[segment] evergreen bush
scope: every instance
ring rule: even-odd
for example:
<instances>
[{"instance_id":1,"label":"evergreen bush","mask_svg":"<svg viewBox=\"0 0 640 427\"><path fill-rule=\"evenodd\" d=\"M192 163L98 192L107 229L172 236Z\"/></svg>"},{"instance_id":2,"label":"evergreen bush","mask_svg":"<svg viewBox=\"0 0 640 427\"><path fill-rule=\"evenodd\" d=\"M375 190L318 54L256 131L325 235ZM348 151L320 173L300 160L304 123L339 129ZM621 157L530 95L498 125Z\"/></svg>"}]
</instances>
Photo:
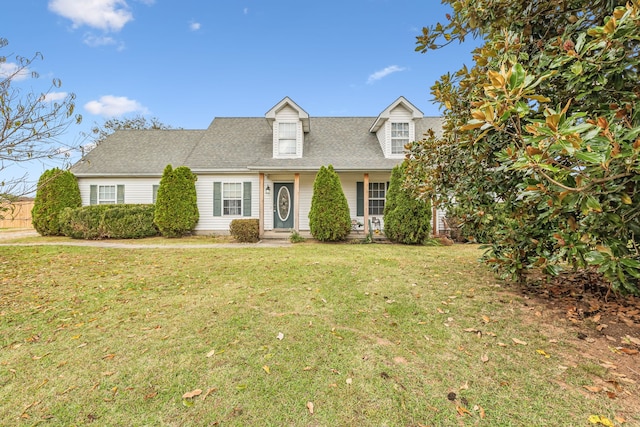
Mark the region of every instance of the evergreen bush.
<instances>
[{"instance_id":1,"label":"evergreen bush","mask_svg":"<svg viewBox=\"0 0 640 427\"><path fill-rule=\"evenodd\" d=\"M314 238L321 241L337 241L344 240L351 231L351 220L349 208L347 200L344 194L340 180L332 165L327 166L329 167L322 166L315 178L313 189L312 201L309 216L310 231Z\"/></svg>"},{"instance_id":2,"label":"evergreen bush","mask_svg":"<svg viewBox=\"0 0 640 427\"><path fill-rule=\"evenodd\" d=\"M384 232L386 237L393 242L408 244L422 244L429 238L432 214L431 209L431 203L416 197L411 190L403 188L403 184L405 176L405 166L403 164L395 167L392 171L389 187L387 192L384 213Z\"/></svg>"},{"instance_id":3,"label":"evergreen bush","mask_svg":"<svg viewBox=\"0 0 640 427\"><path fill-rule=\"evenodd\" d=\"M104 212L111 207L116 205L90 205L78 208L65 208L60 214L61 233L69 237L76 239L88 239L93 240L102 238L101 224Z\"/></svg>"},{"instance_id":4,"label":"evergreen bush","mask_svg":"<svg viewBox=\"0 0 640 427\"><path fill-rule=\"evenodd\" d=\"M62 210L66 208L73 208L81 206L82 202L79 187L75 176L69 171L64 171L58 168L54 168L44 172L40 177L38 182L36 195L32 212L32 223L37 232L44 236L62 235L59 222L59 215Z\"/></svg>"},{"instance_id":5,"label":"evergreen bush","mask_svg":"<svg viewBox=\"0 0 640 427\"><path fill-rule=\"evenodd\" d=\"M65 208L60 215L61 232L66 236L77 239L102 239L106 238L123 239L132 239L156 236L158 231L153 222L154 214L154 205L118 204L116 205L92 205L73 209Z\"/></svg>"},{"instance_id":6,"label":"evergreen bush","mask_svg":"<svg viewBox=\"0 0 640 427\"><path fill-rule=\"evenodd\" d=\"M237 241L245 243L253 243L259 241L259 219L233 219L230 224L230 233Z\"/></svg>"},{"instance_id":7,"label":"evergreen bush","mask_svg":"<svg viewBox=\"0 0 640 427\"><path fill-rule=\"evenodd\" d=\"M171 165L167 165L165 169L158 189L154 219L155 224L163 236L168 237L179 237L191 233L194 229L199 219L199 213L197 203L197 197L195 185L197 178L188 167L183 166L179 167L174 170Z\"/></svg>"}]
</instances>

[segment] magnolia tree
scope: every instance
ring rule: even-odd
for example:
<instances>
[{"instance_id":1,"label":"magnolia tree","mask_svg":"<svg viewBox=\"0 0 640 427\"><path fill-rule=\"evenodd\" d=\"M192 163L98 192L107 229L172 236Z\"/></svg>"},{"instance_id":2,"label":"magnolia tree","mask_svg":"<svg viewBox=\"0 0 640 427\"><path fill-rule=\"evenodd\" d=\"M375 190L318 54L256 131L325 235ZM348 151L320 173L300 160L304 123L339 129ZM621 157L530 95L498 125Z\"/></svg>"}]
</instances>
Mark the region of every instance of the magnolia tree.
<instances>
[{"instance_id":1,"label":"magnolia tree","mask_svg":"<svg viewBox=\"0 0 640 427\"><path fill-rule=\"evenodd\" d=\"M485 260L502 273L522 280L533 267L554 275L564 268L598 267L617 292L639 294L640 260L637 243L640 232L640 130L638 73L640 40L640 4L636 0L629 2L608 0L511 2L505 6L489 0L463 1L443 0L455 9L447 23L424 29L416 50L425 52L471 36L484 38L484 44L473 51L474 66L441 77L431 91L444 110L445 130L443 138L431 136L410 146L407 182L425 197L434 197L465 223L467 232L489 242Z\"/></svg>"},{"instance_id":2,"label":"magnolia tree","mask_svg":"<svg viewBox=\"0 0 640 427\"><path fill-rule=\"evenodd\" d=\"M20 81L38 78L38 73L31 68L37 60L44 59L41 54L37 53L30 57L24 57L12 54L6 55L0 52L0 172L15 164L37 160L48 160L67 157L72 150L77 148L64 143L59 139L73 122L79 123L82 116L75 114L75 95L58 91L63 83L58 79L53 79L50 85L41 92L25 91ZM26 176L0 179L0 202L31 192L34 188L29 188ZM0 37L0 50L7 49L8 40Z\"/></svg>"}]
</instances>

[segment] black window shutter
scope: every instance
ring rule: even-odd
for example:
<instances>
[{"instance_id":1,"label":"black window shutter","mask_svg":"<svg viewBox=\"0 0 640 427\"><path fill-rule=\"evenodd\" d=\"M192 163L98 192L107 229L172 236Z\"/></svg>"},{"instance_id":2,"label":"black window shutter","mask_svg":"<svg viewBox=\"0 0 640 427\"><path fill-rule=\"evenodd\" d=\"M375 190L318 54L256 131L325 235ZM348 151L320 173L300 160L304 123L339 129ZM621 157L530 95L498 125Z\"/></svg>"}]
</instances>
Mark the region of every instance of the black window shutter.
<instances>
[{"instance_id":1,"label":"black window shutter","mask_svg":"<svg viewBox=\"0 0 640 427\"><path fill-rule=\"evenodd\" d=\"M357 195L357 202L356 211L357 209L356 215L359 216L364 216L364 182L358 182L356 183Z\"/></svg>"}]
</instances>

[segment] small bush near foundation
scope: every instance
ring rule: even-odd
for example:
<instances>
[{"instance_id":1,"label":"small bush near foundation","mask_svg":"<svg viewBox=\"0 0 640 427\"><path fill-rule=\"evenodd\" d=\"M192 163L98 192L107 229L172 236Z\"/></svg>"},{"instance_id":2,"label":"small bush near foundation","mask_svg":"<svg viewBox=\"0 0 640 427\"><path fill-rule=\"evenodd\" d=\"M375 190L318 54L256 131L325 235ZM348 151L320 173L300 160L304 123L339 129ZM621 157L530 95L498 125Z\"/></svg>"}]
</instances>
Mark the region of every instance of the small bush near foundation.
<instances>
[{"instance_id":1,"label":"small bush near foundation","mask_svg":"<svg viewBox=\"0 0 640 427\"><path fill-rule=\"evenodd\" d=\"M230 228L230 233L237 241L245 243L254 243L259 241L259 223L258 219L236 219L231 221Z\"/></svg>"}]
</instances>

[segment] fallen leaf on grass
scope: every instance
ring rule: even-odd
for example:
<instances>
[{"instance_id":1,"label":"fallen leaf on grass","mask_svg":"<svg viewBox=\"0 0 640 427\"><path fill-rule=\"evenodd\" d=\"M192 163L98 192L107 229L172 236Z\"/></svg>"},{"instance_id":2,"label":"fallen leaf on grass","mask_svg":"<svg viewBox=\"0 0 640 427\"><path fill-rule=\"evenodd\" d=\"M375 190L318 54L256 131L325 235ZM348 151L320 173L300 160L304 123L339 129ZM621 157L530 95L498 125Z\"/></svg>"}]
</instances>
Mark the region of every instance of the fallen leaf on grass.
<instances>
[{"instance_id":1,"label":"fallen leaf on grass","mask_svg":"<svg viewBox=\"0 0 640 427\"><path fill-rule=\"evenodd\" d=\"M152 399L152 398L156 397L158 393L156 392L151 392L144 396L144 400Z\"/></svg>"},{"instance_id":2,"label":"fallen leaf on grass","mask_svg":"<svg viewBox=\"0 0 640 427\"><path fill-rule=\"evenodd\" d=\"M309 401L310 402L307 402L306 406L310 414L314 415L314 406L313 402Z\"/></svg>"},{"instance_id":3,"label":"fallen leaf on grass","mask_svg":"<svg viewBox=\"0 0 640 427\"><path fill-rule=\"evenodd\" d=\"M101 358L104 360L109 360L114 358L115 356L115 354L108 354L104 356Z\"/></svg>"},{"instance_id":4,"label":"fallen leaf on grass","mask_svg":"<svg viewBox=\"0 0 640 427\"><path fill-rule=\"evenodd\" d=\"M640 346L640 339L632 337L628 335L626 335L623 339L624 342L632 343L636 345Z\"/></svg>"},{"instance_id":5,"label":"fallen leaf on grass","mask_svg":"<svg viewBox=\"0 0 640 427\"><path fill-rule=\"evenodd\" d=\"M213 349L207 353L206 356L208 358L212 357L216 352L216 351L217 350Z\"/></svg>"},{"instance_id":6,"label":"fallen leaf on grass","mask_svg":"<svg viewBox=\"0 0 640 427\"><path fill-rule=\"evenodd\" d=\"M594 393L598 393L602 391L602 387L594 386L586 386L585 384L584 388L589 391Z\"/></svg>"},{"instance_id":7,"label":"fallen leaf on grass","mask_svg":"<svg viewBox=\"0 0 640 427\"><path fill-rule=\"evenodd\" d=\"M603 425L607 427L615 427L612 421L607 418L607 417L596 415L593 415L589 416L588 421L593 424L599 424Z\"/></svg>"},{"instance_id":8,"label":"fallen leaf on grass","mask_svg":"<svg viewBox=\"0 0 640 427\"><path fill-rule=\"evenodd\" d=\"M270 374L270 370L269 366L265 365L261 368L268 374Z\"/></svg>"},{"instance_id":9,"label":"fallen leaf on grass","mask_svg":"<svg viewBox=\"0 0 640 427\"><path fill-rule=\"evenodd\" d=\"M204 401L212 392L217 391L217 388L209 388L205 394L203 395L202 400Z\"/></svg>"},{"instance_id":10,"label":"fallen leaf on grass","mask_svg":"<svg viewBox=\"0 0 640 427\"><path fill-rule=\"evenodd\" d=\"M51 354L51 352L48 352L43 355L41 356L33 356L32 359L35 360L39 360Z\"/></svg>"},{"instance_id":11,"label":"fallen leaf on grass","mask_svg":"<svg viewBox=\"0 0 640 427\"><path fill-rule=\"evenodd\" d=\"M528 345L527 342L521 340L516 338L512 338L512 341L516 344L525 346Z\"/></svg>"},{"instance_id":12,"label":"fallen leaf on grass","mask_svg":"<svg viewBox=\"0 0 640 427\"><path fill-rule=\"evenodd\" d=\"M477 405L475 405L473 409L474 409L474 411L478 412L481 419L484 419L486 415L485 411L481 406Z\"/></svg>"},{"instance_id":13,"label":"fallen leaf on grass","mask_svg":"<svg viewBox=\"0 0 640 427\"><path fill-rule=\"evenodd\" d=\"M489 358L487 354L483 354L481 357L481 361L484 363L485 363L489 361Z\"/></svg>"},{"instance_id":14,"label":"fallen leaf on grass","mask_svg":"<svg viewBox=\"0 0 640 427\"><path fill-rule=\"evenodd\" d=\"M467 415L465 414L472 415L470 411L464 407L459 405L456 405L456 409L459 415L462 416Z\"/></svg>"},{"instance_id":15,"label":"fallen leaf on grass","mask_svg":"<svg viewBox=\"0 0 640 427\"><path fill-rule=\"evenodd\" d=\"M630 349L622 347L616 347L616 348L619 352L624 353L630 355L634 355L639 353L639 350L635 349Z\"/></svg>"},{"instance_id":16,"label":"fallen leaf on grass","mask_svg":"<svg viewBox=\"0 0 640 427\"><path fill-rule=\"evenodd\" d=\"M545 352L544 350L539 349L535 351L537 352L535 353L539 353L538 354L545 357L546 358L550 358L550 355Z\"/></svg>"},{"instance_id":17,"label":"fallen leaf on grass","mask_svg":"<svg viewBox=\"0 0 640 427\"><path fill-rule=\"evenodd\" d=\"M192 390L194 391L184 393L182 397L184 399L191 399L195 397L200 395L203 392L201 391L203 390L199 389Z\"/></svg>"},{"instance_id":18,"label":"fallen leaf on grass","mask_svg":"<svg viewBox=\"0 0 640 427\"><path fill-rule=\"evenodd\" d=\"M197 389L190 392L184 393L182 397L182 402L184 406L189 407L193 406L194 404L194 398L198 396L202 393L202 389Z\"/></svg>"}]
</instances>

